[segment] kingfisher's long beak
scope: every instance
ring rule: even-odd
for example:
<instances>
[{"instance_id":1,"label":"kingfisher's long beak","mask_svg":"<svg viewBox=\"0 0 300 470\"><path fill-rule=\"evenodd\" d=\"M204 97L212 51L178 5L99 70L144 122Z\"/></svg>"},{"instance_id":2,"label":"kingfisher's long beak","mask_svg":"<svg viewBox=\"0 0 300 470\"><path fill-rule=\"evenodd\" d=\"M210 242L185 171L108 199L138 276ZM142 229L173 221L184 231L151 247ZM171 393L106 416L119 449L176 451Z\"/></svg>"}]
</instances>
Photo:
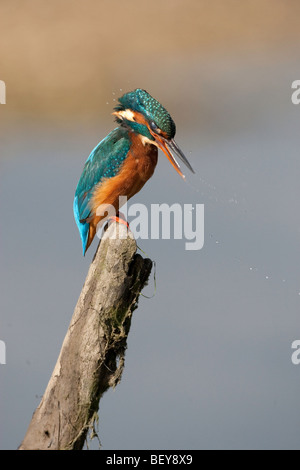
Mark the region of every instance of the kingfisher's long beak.
<instances>
[{"instance_id":1,"label":"kingfisher's long beak","mask_svg":"<svg viewBox=\"0 0 300 470\"><path fill-rule=\"evenodd\" d=\"M174 139L167 139L161 136L155 135L155 140L158 146L165 154L172 165L181 177L185 178L185 177L181 170L178 162L175 157L175 155L187 166L192 173L195 173L192 167L187 159L177 144Z\"/></svg>"}]
</instances>

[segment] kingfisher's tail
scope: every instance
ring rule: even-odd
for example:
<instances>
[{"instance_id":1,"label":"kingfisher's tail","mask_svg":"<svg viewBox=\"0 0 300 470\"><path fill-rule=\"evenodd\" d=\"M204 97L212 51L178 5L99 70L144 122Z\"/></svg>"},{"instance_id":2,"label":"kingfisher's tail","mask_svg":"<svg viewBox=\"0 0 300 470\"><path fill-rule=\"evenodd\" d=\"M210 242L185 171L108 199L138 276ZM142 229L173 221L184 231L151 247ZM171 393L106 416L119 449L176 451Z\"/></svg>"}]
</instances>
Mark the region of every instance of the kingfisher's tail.
<instances>
[{"instance_id":1,"label":"kingfisher's tail","mask_svg":"<svg viewBox=\"0 0 300 470\"><path fill-rule=\"evenodd\" d=\"M90 224L86 222L81 222L80 219L78 207L78 200L76 195L75 197L73 207L74 216L80 235L82 243L83 252L83 256L84 256L91 242L91 240L88 244L89 234L89 229Z\"/></svg>"}]
</instances>

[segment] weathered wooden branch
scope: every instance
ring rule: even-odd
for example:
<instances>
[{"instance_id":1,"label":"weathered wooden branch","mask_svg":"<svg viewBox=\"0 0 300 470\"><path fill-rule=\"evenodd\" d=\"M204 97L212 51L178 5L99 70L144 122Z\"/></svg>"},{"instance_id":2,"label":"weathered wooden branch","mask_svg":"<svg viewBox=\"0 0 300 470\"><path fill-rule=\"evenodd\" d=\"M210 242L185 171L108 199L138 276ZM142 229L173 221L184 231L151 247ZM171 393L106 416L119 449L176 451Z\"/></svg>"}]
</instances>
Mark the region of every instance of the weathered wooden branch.
<instances>
[{"instance_id":1,"label":"weathered wooden branch","mask_svg":"<svg viewBox=\"0 0 300 470\"><path fill-rule=\"evenodd\" d=\"M139 295L151 272L152 262L136 254L136 243L133 236L124 225L113 223L104 234L88 273L85 283L75 309L55 367L41 402L34 413L23 442L18 449L23 450L82 450L89 429L93 428L98 411L100 397L110 387L114 387L120 380L124 365L124 359L132 313L136 307ZM123 239L114 238L116 234L120 235Z\"/></svg>"}]
</instances>

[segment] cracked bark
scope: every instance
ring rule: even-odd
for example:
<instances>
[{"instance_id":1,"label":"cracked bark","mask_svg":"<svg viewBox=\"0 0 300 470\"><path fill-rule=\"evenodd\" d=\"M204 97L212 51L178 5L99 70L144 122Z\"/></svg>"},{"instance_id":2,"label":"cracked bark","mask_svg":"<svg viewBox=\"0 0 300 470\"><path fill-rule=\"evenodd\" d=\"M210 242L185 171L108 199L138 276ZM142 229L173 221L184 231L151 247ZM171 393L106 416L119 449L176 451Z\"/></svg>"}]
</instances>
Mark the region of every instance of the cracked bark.
<instances>
[{"instance_id":1,"label":"cracked bark","mask_svg":"<svg viewBox=\"0 0 300 470\"><path fill-rule=\"evenodd\" d=\"M124 366L127 338L130 328L132 313L137 306L138 297L150 274L152 266L151 259L145 259L136 253L136 243L132 234L124 225L113 223L104 234L89 269L87 277L75 309L56 364L43 397L33 416L19 450L82 450L89 429L93 429L97 416L100 398L108 388L116 386L120 380ZM115 238L116 233L123 239Z\"/></svg>"}]
</instances>

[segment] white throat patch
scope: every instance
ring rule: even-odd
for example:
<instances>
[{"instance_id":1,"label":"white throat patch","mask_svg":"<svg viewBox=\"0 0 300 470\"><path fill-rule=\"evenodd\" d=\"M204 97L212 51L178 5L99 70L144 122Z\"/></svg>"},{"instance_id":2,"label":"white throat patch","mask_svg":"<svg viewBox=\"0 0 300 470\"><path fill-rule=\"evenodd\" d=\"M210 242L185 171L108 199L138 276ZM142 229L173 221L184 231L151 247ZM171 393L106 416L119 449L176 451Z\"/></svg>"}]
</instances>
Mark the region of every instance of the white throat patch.
<instances>
[{"instance_id":1,"label":"white throat patch","mask_svg":"<svg viewBox=\"0 0 300 470\"><path fill-rule=\"evenodd\" d=\"M140 134L139 135L139 136L141 140L143 145L149 144L157 146L159 148L156 142L152 140L151 140L147 137Z\"/></svg>"}]
</instances>

